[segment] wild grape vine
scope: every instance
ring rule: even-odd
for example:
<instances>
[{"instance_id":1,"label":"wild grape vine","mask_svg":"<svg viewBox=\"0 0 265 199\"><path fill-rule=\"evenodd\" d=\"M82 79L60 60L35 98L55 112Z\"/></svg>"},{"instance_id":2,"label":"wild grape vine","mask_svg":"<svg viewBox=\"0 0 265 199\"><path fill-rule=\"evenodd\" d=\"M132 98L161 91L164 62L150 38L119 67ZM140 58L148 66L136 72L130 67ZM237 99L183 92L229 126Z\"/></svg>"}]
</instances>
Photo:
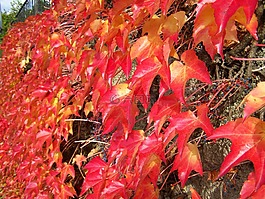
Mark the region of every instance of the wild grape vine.
<instances>
[{"instance_id":1,"label":"wild grape vine","mask_svg":"<svg viewBox=\"0 0 265 199\"><path fill-rule=\"evenodd\" d=\"M223 56L224 40L237 40L236 24L240 24L248 30L256 40L257 19L254 13L258 0L245 1L237 0L211 0L189 1L185 3L195 8L192 15L178 9L182 1L176 0L130 0L126 1L80 0L73 1L61 0L54 0L51 8L39 15L29 17L25 22L15 24L5 37L1 46L3 50L0 74L0 125L0 193L5 198L67 198L71 197L86 198L159 198L160 182L168 180L162 176L161 168L167 168L169 173L176 172L183 187L193 169L201 175L203 171L197 143L188 139L196 129L202 129L207 139L228 138L232 141L231 152L224 161L218 177L225 175L231 168L244 160L251 160L254 164L255 172L251 173L241 192L241 198L256 197L264 192L265 181L264 122L248 116L264 104L263 89L249 94L245 99L247 108L244 118L214 129L208 116L208 109L212 103L198 99L200 103L193 104L192 110L187 110L186 82L193 78L210 85L212 82L205 63L196 55L195 46L202 43L212 59L217 53ZM189 22L195 18L192 36L186 43L180 33L184 25ZM150 89L159 76L156 99L150 103ZM139 128L135 125L140 120L144 120L145 125ZM192 198L200 198L195 190L191 189ZM187 44L188 48L180 52L180 47ZM239 142L238 137L242 138L245 142ZM233 90L236 84L232 84Z\"/></svg>"}]
</instances>

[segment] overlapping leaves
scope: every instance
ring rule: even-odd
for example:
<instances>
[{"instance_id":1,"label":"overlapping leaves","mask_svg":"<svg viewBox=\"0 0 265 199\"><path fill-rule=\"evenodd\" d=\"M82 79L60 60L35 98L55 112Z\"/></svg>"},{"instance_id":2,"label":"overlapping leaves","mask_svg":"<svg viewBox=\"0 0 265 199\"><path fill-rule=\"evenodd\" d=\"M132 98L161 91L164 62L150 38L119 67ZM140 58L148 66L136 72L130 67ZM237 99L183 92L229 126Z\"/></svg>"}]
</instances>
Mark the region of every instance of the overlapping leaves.
<instances>
[{"instance_id":1,"label":"overlapping leaves","mask_svg":"<svg viewBox=\"0 0 265 199\"><path fill-rule=\"evenodd\" d=\"M188 80L195 78L206 83L212 83L205 64L200 60L192 49L184 51L179 60L176 50L179 34L186 21L186 12L168 11L174 0L145 0L113 1L113 7L106 6L106 2L101 0L86 1L78 0L74 5L65 0L55 0L52 8L40 15L28 18L26 22L16 24L10 31L1 47L4 51L0 73L0 107L0 149L1 183L7 184L3 189L7 197L18 197L65 198L81 195L90 198L159 198L158 181L162 164L167 162L166 150L170 144L177 149L177 154L174 158L171 172L176 170L183 187L192 169L202 174L202 167L197 145L189 141L191 134L198 128L203 129L209 139L228 138L232 141L231 153L226 158L221 168L220 176L224 175L232 167L244 160L250 159L255 165L255 173L250 175L249 182L244 185L241 195L256 197L264 191L264 122L254 118L246 117L264 105L262 83L246 97L245 122L240 119L214 130L207 115L208 111L206 105L196 107L195 112L182 110L182 106L185 102L185 87ZM202 41L212 58L217 52L222 55L223 39L236 39L234 20L240 23L256 38L257 21L253 14L258 1L218 0L213 1L203 0L198 3L193 36L196 44ZM66 121L71 115L80 116L80 111L84 111L86 115L102 115L102 125L97 133L109 136L110 141L104 161L99 155L90 159L80 154L73 156L78 169L85 175L80 194L73 187L72 181L76 176L76 171L71 162L63 162L61 143L68 140L68 135L74 132L71 123ZM140 112L139 105L143 105L148 116L148 125L154 122L154 131L135 130L136 117ZM150 108L149 91L157 74L161 77L159 95L155 104ZM121 70L125 75L124 83L113 83ZM199 198L198 194L192 189L192 198ZM71 16L67 20L63 21L64 16ZM175 60L169 63L170 58ZM139 34L134 38L135 33Z\"/></svg>"}]
</instances>

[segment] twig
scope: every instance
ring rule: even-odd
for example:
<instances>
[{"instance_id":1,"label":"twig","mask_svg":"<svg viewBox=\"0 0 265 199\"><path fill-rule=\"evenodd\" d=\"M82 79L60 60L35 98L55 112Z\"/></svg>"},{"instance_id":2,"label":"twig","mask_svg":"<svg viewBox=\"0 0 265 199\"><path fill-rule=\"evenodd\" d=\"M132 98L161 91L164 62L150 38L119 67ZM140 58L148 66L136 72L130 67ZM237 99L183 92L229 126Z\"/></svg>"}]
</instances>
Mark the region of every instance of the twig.
<instances>
[{"instance_id":1,"label":"twig","mask_svg":"<svg viewBox=\"0 0 265 199\"><path fill-rule=\"evenodd\" d=\"M65 122L77 121L88 122L99 124L102 124L100 122L87 119L65 119Z\"/></svg>"},{"instance_id":2,"label":"twig","mask_svg":"<svg viewBox=\"0 0 265 199\"><path fill-rule=\"evenodd\" d=\"M227 84L224 84L220 86L222 87L218 89L216 93L212 96L211 100L207 103L208 108L210 105L218 94L219 94L226 85Z\"/></svg>"},{"instance_id":3,"label":"twig","mask_svg":"<svg viewBox=\"0 0 265 199\"><path fill-rule=\"evenodd\" d=\"M197 89L191 94L187 97L186 101L190 100L190 98L203 89L207 86L209 86L205 84L205 85L202 86Z\"/></svg>"},{"instance_id":4,"label":"twig","mask_svg":"<svg viewBox=\"0 0 265 199\"><path fill-rule=\"evenodd\" d=\"M171 173L169 172L164 181L162 185L159 190L161 191L162 190L164 186L167 181L168 178ZM163 172L169 168L169 167L173 165L173 163L172 163L167 167L166 168ZM163 173L159 174L162 175L162 174Z\"/></svg>"},{"instance_id":5,"label":"twig","mask_svg":"<svg viewBox=\"0 0 265 199\"><path fill-rule=\"evenodd\" d=\"M105 142L94 140L77 140L79 141L75 141L75 143L100 143L101 144L110 145L110 144Z\"/></svg>"},{"instance_id":6,"label":"twig","mask_svg":"<svg viewBox=\"0 0 265 199\"><path fill-rule=\"evenodd\" d=\"M261 69L265 69L265 66L262 67L257 69L253 69L252 72L257 72L263 70Z\"/></svg>"},{"instance_id":7,"label":"twig","mask_svg":"<svg viewBox=\"0 0 265 199\"><path fill-rule=\"evenodd\" d=\"M220 101L219 99L219 101L215 106L210 109L212 110L217 109L217 108L226 98L229 94L229 93L233 92L232 91L236 86L235 84L221 99Z\"/></svg>"},{"instance_id":8,"label":"twig","mask_svg":"<svg viewBox=\"0 0 265 199\"><path fill-rule=\"evenodd\" d=\"M246 61L265 61L265 58L242 58L230 56L230 58L235 59L233 60Z\"/></svg>"},{"instance_id":9,"label":"twig","mask_svg":"<svg viewBox=\"0 0 265 199\"><path fill-rule=\"evenodd\" d=\"M71 163L74 157L75 156L80 144L79 143L76 147L74 152L71 157L69 161L69 163Z\"/></svg>"},{"instance_id":10,"label":"twig","mask_svg":"<svg viewBox=\"0 0 265 199\"><path fill-rule=\"evenodd\" d=\"M256 46L261 47L265 47L265 44L255 44Z\"/></svg>"}]
</instances>

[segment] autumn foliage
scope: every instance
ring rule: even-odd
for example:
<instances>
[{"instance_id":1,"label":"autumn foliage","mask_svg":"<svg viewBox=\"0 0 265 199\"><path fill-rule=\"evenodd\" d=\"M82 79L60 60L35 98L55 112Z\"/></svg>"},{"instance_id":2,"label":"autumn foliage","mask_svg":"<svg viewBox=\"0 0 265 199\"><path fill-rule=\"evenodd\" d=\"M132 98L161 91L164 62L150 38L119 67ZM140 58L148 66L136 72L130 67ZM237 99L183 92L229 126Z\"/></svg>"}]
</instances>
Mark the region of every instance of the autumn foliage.
<instances>
[{"instance_id":1,"label":"autumn foliage","mask_svg":"<svg viewBox=\"0 0 265 199\"><path fill-rule=\"evenodd\" d=\"M130 199L158 198L160 188L157 182L161 180L161 167L169 166L169 173L176 172L183 187L192 170L203 176L203 170L197 143L189 139L192 133L197 129L202 129L208 140L227 138L232 142L231 150L222 164L218 177L222 177L233 167L246 160L252 161L255 169L249 176L241 191L241 198L257 198L265 192L265 123L249 115L265 105L264 81L245 97L244 117L214 129L208 116L208 106L202 102L189 111L185 94L186 84L192 78L211 85L211 78L205 63L196 55L195 46L202 42L211 58L218 54L223 56L224 40L237 40L236 24L243 26L257 39L256 31L258 24L254 11L257 5L257 0L201 0L195 4L194 0L186 3L196 5L194 16L187 16L186 12L177 10L179 1L169 0L117 0L109 2L101 0L77 0L73 2L65 0L54 0L51 8L40 15L30 17L23 23L16 23L6 36L1 47L4 51L1 63L0 78L0 191L4 198L65 198L74 197L85 198ZM194 17L194 26L188 49L183 52L178 51L178 46L182 44L179 35L184 25L190 21ZM73 139L77 144L76 151L67 159L64 148ZM157 77L159 77L159 96L152 102L150 91ZM91 124L91 129L84 132L76 129L78 121ZM141 118L147 122L144 128L137 128L138 117L143 111L145 115ZM85 148L93 143L102 147L97 150ZM201 198L195 190L191 189L192 198Z\"/></svg>"}]
</instances>

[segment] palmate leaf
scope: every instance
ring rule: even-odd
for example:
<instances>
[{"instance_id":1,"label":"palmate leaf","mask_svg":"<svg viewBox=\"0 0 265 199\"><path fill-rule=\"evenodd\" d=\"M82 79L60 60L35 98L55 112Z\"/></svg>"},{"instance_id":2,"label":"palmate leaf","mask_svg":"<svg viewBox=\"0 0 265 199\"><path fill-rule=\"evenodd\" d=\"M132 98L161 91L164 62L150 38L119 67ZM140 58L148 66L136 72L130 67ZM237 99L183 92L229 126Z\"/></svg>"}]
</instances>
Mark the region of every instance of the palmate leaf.
<instances>
[{"instance_id":1,"label":"palmate leaf","mask_svg":"<svg viewBox=\"0 0 265 199\"><path fill-rule=\"evenodd\" d=\"M205 64L203 61L199 60L197 56L196 55L195 51L191 50L186 50L181 56L181 61L183 62L177 61L173 62L170 66L171 76L171 80L170 87L174 92L174 93L177 97L182 103L185 103L184 95L185 87L187 81L192 78L195 78L203 82L205 82L211 84L211 82L210 77Z\"/></svg>"},{"instance_id":2,"label":"palmate leaf","mask_svg":"<svg viewBox=\"0 0 265 199\"><path fill-rule=\"evenodd\" d=\"M255 182L256 180L255 187L257 189L261 187L261 186L265 184L265 126L265 122L253 117L248 117L243 123L243 119L238 119L235 121L230 122L225 125L218 128L213 131L213 135L212 135L207 139L227 138L231 140L232 144L231 148L231 152L227 155L224 161L221 166L219 176L220 177L226 174L232 167L237 165L243 161L248 160L252 161L254 165L255 173Z\"/></svg>"},{"instance_id":3,"label":"palmate leaf","mask_svg":"<svg viewBox=\"0 0 265 199\"><path fill-rule=\"evenodd\" d=\"M86 161L86 157L85 156L81 154L82 155L77 154L75 157L74 159L73 157L73 162L75 162L75 163L78 167L80 169L84 161L85 162Z\"/></svg>"},{"instance_id":4,"label":"palmate leaf","mask_svg":"<svg viewBox=\"0 0 265 199\"><path fill-rule=\"evenodd\" d=\"M193 37L196 45L202 41L209 55L213 58L216 53L219 53L223 58L223 45L226 34L230 34L231 29L227 29L227 25L232 22L230 20L239 22L246 27L256 40L257 38L256 32L257 26L257 20L254 14L255 9L257 4L257 0L250 0L246 1L236 0L200 0L197 9L197 15L195 20Z\"/></svg>"},{"instance_id":5,"label":"palmate leaf","mask_svg":"<svg viewBox=\"0 0 265 199\"><path fill-rule=\"evenodd\" d=\"M152 57L144 60L138 65L136 70L129 84L131 89L135 90L135 96L141 101L145 108L147 108L148 104L149 103L145 101L149 98L149 92L153 81L156 76L159 75L162 79L163 82L167 85L169 85L170 79L170 72L169 68L166 64L162 64L158 61L156 57Z\"/></svg>"},{"instance_id":6,"label":"palmate leaf","mask_svg":"<svg viewBox=\"0 0 265 199\"><path fill-rule=\"evenodd\" d=\"M248 198L257 199L263 198L265 193L265 184L263 185L258 189L256 189L256 182L255 173L253 172L251 172L248 177L248 180L244 182L243 186L240 193L240 199L244 199Z\"/></svg>"},{"instance_id":7,"label":"palmate leaf","mask_svg":"<svg viewBox=\"0 0 265 199\"><path fill-rule=\"evenodd\" d=\"M164 135L164 146L165 146L177 135L178 135L177 142L179 154L181 155L188 140L190 136L193 132L195 129L200 128L204 130L209 137L212 134L213 128L208 117L207 118L208 109L206 105L202 105L196 108L198 109L197 117L190 111L184 112L171 117L168 121L170 122L169 126L166 129Z\"/></svg>"},{"instance_id":8,"label":"palmate leaf","mask_svg":"<svg viewBox=\"0 0 265 199\"><path fill-rule=\"evenodd\" d=\"M112 181L110 185L108 187L104 188L101 194L104 198L113 199L120 197L120 198L124 198L128 197L126 195L126 190L124 184L118 181Z\"/></svg>"},{"instance_id":9,"label":"palmate leaf","mask_svg":"<svg viewBox=\"0 0 265 199\"><path fill-rule=\"evenodd\" d=\"M178 53L175 48L179 37L179 32L190 13L178 12L170 7L181 8L182 6L171 6L174 0L112 0L113 7L108 7L106 0L76 0L73 4L66 0L54 0L51 9L41 14L27 19L25 23L17 23L3 42L4 55L1 61L2 67L0 71L1 115L9 124L0 125L1 132L0 148L1 156L0 161L1 183L9 185L1 188L7 198L17 198L22 195L26 198L62 198L75 197L98 198L159 198L159 190L156 185L159 176L162 161L166 162L165 153L165 145L178 135L177 141L179 153L175 160L174 169L178 169L183 185L192 169L201 173L200 162L196 146L187 142L191 133L197 128L203 128L207 135L211 135L211 127L205 106L198 107L197 115L189 111L181 113L181 102L185 103L184 91L186 82L192 77L210 83L205 65L200 62L193 51L183 52L180 62L175 62L169 67L169 57ZM221 52L223 39L236 38L234 22L236 21L244 25L255 38L256 18L252 16L257 1L221 0L201 0L198 5L203 7L198 13L195 25L195 43L206 42L206 48L212 56L217 52ZM84 110L87 117L93 112L93 116L102 113L104 129L96 131L100 135L118 129L113 134L108 153L108 163L97 157L91 160L75 153L75 162L80 169L84 169L86 175L80 195L76 196L74 188L80 189L69 178L75 178L76 172L73 165L63 163L64 155L61 150L62 139L67 140L69 133L75 133L72 125L67 125L62 121L79 113ZM150 134L132 130L135 123L135 117L139 112L135 103L143 94L147 99L153 80L158 74L161 78L161 95L151 111L149 121L153 120L156 130ZM117 69L121 67L128 79L130 76L132 63L137 62L137 68L132 77L127 83L117 85L111 88L111 79L116 76ZM33 67L24 76L22 69L25 56L32 60ZM260 186L251 196L261 197L265 186ZM171 120L167 131L161 132L162 126L167 120ZM263 125L256 132L262 143ZM255 166L264 158L260 152L256 159ZM164 97L164 90L172 89L174 93ZM262 178L256 178L257 171L254 179L250 178L256 186ZM254 95L245 102L254 102L258 96ZM180 162L184 162L189 165L186 169ZM84 161L90 161L83 167ZM64 75L62 69L67 69ZM146 109L148 103L143 103ZM262 148L260 143L257 148ZM72 82L78 83L73 86Z\"/></svg>"},{"instance_id":10,"label":"palmate leaf","mask_svg":"<svg viewBox=\"0 0 265 199\"><path fill-rule=\"evenodd\" d=\"M203 171L201 161L198 149L196 144L187 143L184 148L182 154L179 153L175 158L171 171L172 173L174 170L178 170L178 175L182 186L183 188L185 184L191 171L194 170L198 172L202 177Z\"/></svg>"},{"instance_id":11,"label":"palmate leaf","mask_svg":"<svg viewBox=\"0 0 265 199\"><path fill-rule=\"evenodd\" d=\"M169 57L174 51L174 42L177 42L178 34L184 24L186 20L185 13L183 12L178 12L173 14L168 17L163 15L159 17L160 16L155 15L144 23L142 33L147 35L141 37L131 46L130 53L131 59L135 59L137 62L137 67L135 72L133 76L130 81L130 88L132 88L136 91L135 95L144 95L145 98L148 98L150 88L154 78L158 75L160 76L162 82L161 87L166 90L168 89L171 80L170 75L170 69L168 65L168 61ZM140 100L146 109L149 104L144 101L140 99ZM159 37L163 33L163 38Z\"/></svg>"},{"instance_id":12,"label":"palmate leaf","mask_svg":"<svg viewBox=\"0 0 265 199\"><path fill-rule=\"evenodd\" d=\"M252 90L246 97L245 95L244 101L243 99L242 104L245 103L244 114L244 119L245 119L253 113L264 106L265 104L265 82L261 82L259 83L258 83L257 87Z\"/></svg>"},{"instance_id":13,"label":"palmate leaf","mask_svg":"<svg viewBox=\"0 0 265 199\"><path fill-rule=\"evenodd\" d=\"M160 0L160 7L163 14L166 15L166 13L171 5L174 1L175 0Z\"/></svg>"},{"instance_id":14,"label":"palmate leaf","mask_svg":"<svg viewBox=\"0 0 265 199\"><path fill-rule=\"evenodd\" d=\"M103 121L104 127L104 131L101 133L105 134L108 133L114 129L120 124L123 128L125 133L125 137L127 138L129 133L131 132L135 122L135 118L139 111L137 107L137 103L136 103L134 95L134 91L128 88L128 84L127 83L124 83L113 86L112 89L105 93L101 100L99 102L99 108L102 112Z\"/></svg>"},{"instance_id":15,"label":"palmate leaf","mask_svg":"<svg viewBox=\"0 0 265 199\"><path fill-rule=\"evenodd\" d=\"M108 168L108 167L107 163L103 161L100 157L98 157L98 156L94 158L84 166L84 170L85 168L87 170L87 174L82 186L82 190L80 194L81 195L83 195L89 188L93 187L94 189L94 194L99 196L104 186L104 184L106 180L106 171Z\"/></svg>"},{"instance_id":16,"label":"palmate leaf","mask_svg":"<svg viewBox=\"0 0 265 199\"><path fill-rule=\"evenodd\" d=\"M160 172L161 162L162 162L159 156L155 155L157 154L152 154L146 157L145 156L145 160L140 166L141 172L141 178L135 193L135 198L148 198L157 199L159 195L159 192L156 183ZM140 158L143 159L144 159L144 158Z\"/></svg>"},{"instance_id":17,"label":"palmate leaf","mask_svg":"<svg viewBox=\"0 0 265 199\"><path fill-rule=\"evenodd\" d=\"M152 107L148 117L148 121L149 123L153 121L154 121L155 132L158 134L161 130L163 125L170 116L172 117L173 116L180 113L181 111L181 107L180 102L179 102L177 97L173 94L169 95L164 95L159 97L158 99Z\"/></svg>"},{"instance_id":18,"label":"palmate leaf","mask_svg":"<svg viewBox=\"0 0 265 199\"><path fill-rule=\"evenodd\" d=\"M162 144L162 140L157 137L154 133L146 138L142 130L137 131L135 130L129 134L126 140L123 135L124 133L118 130L113 133L111 140L111 144L108 155L108 162L115 162L115 166L118 168L120 173L123 173L124 177L125 188L135 190L137 196L141 198L149 194L154 196L154 198L157 198L158 190L156 184L160 172L160 168L163 157L161 157L163 153Z\"/></svg>"},{"instance_id":19,"label":"palmate leaf","mask_svg":"<svg viewBox=\"0 0 265 199\"><path fill-rule=\"evenodd\" d=\"M144 140L144 132L141 130L137 131L135 130L130 134L129 134L127 139L124 138L124 132L119 129L118 128L112 136L112 137L110 141L110 146L108 152L108 161L111 162L115 160L116 165L119 167L120 171L125 171L123 172L130 170L135 167L136 160L138 159L138 155L139 147L142 143ZM136 172L134 172L134 176L137 176Z\"/></svg>"},{"instance_id":20,"label":"palmate leaf","mask_svg":"<svg viewBox=\"0 0 265 199\"><path fill-rule=\"evenodd\" d=\"M219 32L221 32L225 28L228 21L236 12L240 7L243 7L245 15L246 15L247 22L251 22L250 21L255 10L257 4L257 0L248 0L244 1L240 0L218 0L214 1L214 3L212 0L203 0L199 3L204 3L213 2L213 4L212 5L213 8L215 12L214 13L216 23L219 28Z\"/></svg>"}]
</instances>

